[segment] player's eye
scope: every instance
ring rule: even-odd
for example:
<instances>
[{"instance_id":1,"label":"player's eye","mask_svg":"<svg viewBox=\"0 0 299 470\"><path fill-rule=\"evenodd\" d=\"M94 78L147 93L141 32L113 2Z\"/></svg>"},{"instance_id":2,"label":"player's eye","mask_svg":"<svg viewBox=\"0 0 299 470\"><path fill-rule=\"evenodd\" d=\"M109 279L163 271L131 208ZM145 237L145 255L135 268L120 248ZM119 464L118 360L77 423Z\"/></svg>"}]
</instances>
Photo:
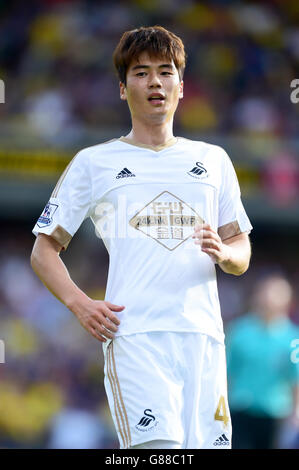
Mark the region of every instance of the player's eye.
<instances>
[{"instance_id":1,"label":"player's eye","mask_svg":"<svg viewBox=\"0 0 299 470\"><path fill-rule=\"evenodd\" d=\"M172 75L172 73L167 71L164 71L160 74L165 75Z\"/></svg>"},{"instance_id":2,"label":"player's eye","mask_svg":"<svg viewBox=\"0 0 299 470\"><path fill-rule=\"evenodd\" d=\"M139 72L135 75L137 76L140 76L141 77L145 76L146 72Z\"/></svg>"}]
</instances>

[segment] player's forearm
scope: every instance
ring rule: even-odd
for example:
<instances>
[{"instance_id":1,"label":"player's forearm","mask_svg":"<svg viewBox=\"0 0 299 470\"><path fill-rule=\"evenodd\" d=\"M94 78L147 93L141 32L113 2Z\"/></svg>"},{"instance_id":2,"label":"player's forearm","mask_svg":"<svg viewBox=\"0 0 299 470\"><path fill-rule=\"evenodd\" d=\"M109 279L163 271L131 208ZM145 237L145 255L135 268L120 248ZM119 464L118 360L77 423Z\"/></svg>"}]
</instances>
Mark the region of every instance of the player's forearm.
<instances>
[{"instance_id":1,"label":"player's forearm","mask_svg":"<svg viewBox=\"0 0 299 470\"><path fill-rule=\"evenodd\" d=\"M71 279L67 269L60 257L61 245L50 236L43 234L39 234L35 243L31 256L31 265L36 274L50 291L73 312L83 327L97 339L104 343L108 339L113 339L116 331L120 322L115 312L120 312L126 307L113 304L107 301L94 300L88 297Z\"/></svg>"},{"instance_id":2,"label":"player's forearm","mask_svg":"<svg viewBox=\"0 0 299 470\"><path fill-rule=\"evenodd\" d=\"M32 268L36 274L53 295L65 305L72 310L73 305L81 300L88 298L71 279L67 269L60 257L59 254L49 249L40 250L37 248L32 252L31 259L31 264Z\"/></svg>"},{"instance_id":3,"label":"player's forearm","mask_svg":"<svg viewBox=\"0 0 299 470\"><path fill-rule=\"evenodd\" d=\"M227 255L227 259L219 263L220 268L226 273L236 275L240 275L246 272L249 266L250 259L251 253L250 242L246 243L242 240L243 241L237 241L227 244L224 241L225 249Z\"/></svg>"}]
</instances>

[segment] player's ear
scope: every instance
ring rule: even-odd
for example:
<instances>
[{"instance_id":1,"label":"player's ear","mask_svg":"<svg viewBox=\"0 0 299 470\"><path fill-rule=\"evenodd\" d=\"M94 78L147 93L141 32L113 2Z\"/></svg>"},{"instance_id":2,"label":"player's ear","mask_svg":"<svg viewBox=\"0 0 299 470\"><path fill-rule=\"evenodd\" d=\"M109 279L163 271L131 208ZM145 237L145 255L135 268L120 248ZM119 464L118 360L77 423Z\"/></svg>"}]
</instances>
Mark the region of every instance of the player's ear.
<instances>
[{"instance_id":1,"label":"player's ear","mask_svg":"<svg viewBox=\"0 0 299 470\"><path fill-rule=\"evenodd\" d=\"M184 84L183 79L180 83L179 94L179 99L183 98L183 92Z\"/></svg>"},{"instance_id":2,"label":"player's ear","mask_svg":"<svg viewBox=\"0 0 299 470\"><path fill-rule=\"evenodd\" d=\"M125 85L123 82L119 82L120 92L120 99L123 100L127 100L126 86Z\"/></svg>"}]
</instances>

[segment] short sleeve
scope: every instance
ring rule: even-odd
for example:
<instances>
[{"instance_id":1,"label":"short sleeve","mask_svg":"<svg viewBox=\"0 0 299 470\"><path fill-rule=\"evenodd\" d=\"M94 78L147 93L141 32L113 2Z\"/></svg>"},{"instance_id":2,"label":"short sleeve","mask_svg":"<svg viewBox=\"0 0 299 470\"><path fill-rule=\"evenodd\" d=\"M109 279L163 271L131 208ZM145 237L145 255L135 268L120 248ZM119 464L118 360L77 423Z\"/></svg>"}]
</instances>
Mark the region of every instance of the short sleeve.
<instances>
[{"instance_id":1,"label":"short sleeve","mask_svg":"<svg viewBox=\"0 0 299 470\"><path fill-rule=\"evenodd\" d=\"M89 215L92 197L92 183L90 173L88 154L82 149L71 161L59 179L42 213L38 219L32 231L36 237L40 232L51 236L66 249L71 239L82 223Z\"/></svg>"},{"instance_id":2,"label":"short sleeve","mask_svg":"<svg viewBox=\"0 0 299 470\"><path fill-rule=\"evenodd\" d=\"M232 163L228 155L223 150L224 156L222 163L221 178L221 183L219 195L218 232L222 240L226 239L245 232L250 233L252 229L252 226L243 206L241 199L241 195L240 188L236 173Z\"/></svg>"}]
</instances>

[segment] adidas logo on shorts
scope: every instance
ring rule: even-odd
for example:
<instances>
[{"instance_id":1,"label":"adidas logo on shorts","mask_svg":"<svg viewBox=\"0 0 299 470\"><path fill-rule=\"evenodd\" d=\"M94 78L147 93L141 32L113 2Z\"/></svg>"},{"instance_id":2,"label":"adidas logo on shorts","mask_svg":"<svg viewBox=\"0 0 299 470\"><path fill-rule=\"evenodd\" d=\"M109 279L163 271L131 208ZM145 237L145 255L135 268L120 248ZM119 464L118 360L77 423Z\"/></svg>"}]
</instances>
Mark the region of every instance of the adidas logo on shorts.
<instances>
[{"instance_id":1,"label":"adidas logo on shorts","mask_svg":"<svg viewBox=\"0 0 299 470\"><path fill-rule=\"evenodd\" d=\"M124 168L121 172L120 171L116 177L116 179L128 177L136 177L136 175L131 172L131 171L126 168Z\"/></svg>"},{"instance_id":2,"label":"adidas logo on shorts","mask_svg":"<svg viewBox=\"0 0 299 470\"><path fill-rule=\"evenodd\" d=\"M228 446L229 444L229 440L226 436L225 434L221 434L223 435L221 436L217 439L216 440L213 444L215 446Z\"/></svg>"}]
</instances>

